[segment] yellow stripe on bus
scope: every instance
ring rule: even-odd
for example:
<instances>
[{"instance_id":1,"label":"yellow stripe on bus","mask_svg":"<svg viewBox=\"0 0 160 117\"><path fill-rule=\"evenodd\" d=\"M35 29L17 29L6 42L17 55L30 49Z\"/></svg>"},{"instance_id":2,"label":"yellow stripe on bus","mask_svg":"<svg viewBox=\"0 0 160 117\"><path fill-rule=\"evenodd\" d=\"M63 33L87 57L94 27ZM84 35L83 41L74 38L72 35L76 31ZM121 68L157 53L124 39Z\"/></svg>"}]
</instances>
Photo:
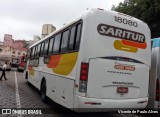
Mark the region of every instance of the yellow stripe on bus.
<instances>
[{"instance_id":1,"label":"yellow stripe on bus","mask_svg":"<svg viewBox=\"0 0 160 117\"><path fill-rule=\"evenodd\" d=\"M56 55L54 55L51 57L55 59L52 59L51 59L49 63L53 63L56 65L52 65L54 66L50 65L47 65L47 67L51 68L51 66L52 66L52 70L53 72L57 74L63 75L67 76L66 75L70 74L74 67L76 63L78 55L78 52L76 52L74 53L63 54L61 55L59 56L61 57L57 56L58 58L59 59L61 59L57 61L57 58L53 56L56 56ZM55 62L54 60L55 60L56 60ZM56 62L58 63L55 63Z\"/></svg>"},{"instance_id":2,"label":"yellow stripe on bus","mask_svg":"<svg viewBox=\"0 0 160 117\"><path fill-rule=\"evenodd\" d=\"M117 39L114 43L114 45L115 49L124 51L136 53L138 50L138 48L129 46L123 44L122 41L118 40Z\"/></svg>"}]
</instances>

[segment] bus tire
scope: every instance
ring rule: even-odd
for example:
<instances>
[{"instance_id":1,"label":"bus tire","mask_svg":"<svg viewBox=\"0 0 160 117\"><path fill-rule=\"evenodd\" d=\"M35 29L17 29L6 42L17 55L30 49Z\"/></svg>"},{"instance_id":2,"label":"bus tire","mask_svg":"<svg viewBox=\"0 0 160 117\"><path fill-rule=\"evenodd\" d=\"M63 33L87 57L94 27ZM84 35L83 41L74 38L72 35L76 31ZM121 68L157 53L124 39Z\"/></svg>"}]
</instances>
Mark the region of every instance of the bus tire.
<instances>
[{"instance_id":1,"label":"bus tire","mask_svg":"<svg viewBox=\"0 0 160 117\"><path fill-rule=\"evenodd\" d=\"M40 93L41 97L41 100L45 103L47 101L46 90L46 81L44 80L41 85Z\"/></svg>"},{"instance_id":2,"label":"bus tire","mask_svg":"<svg viewBox=\"0 0 160 117\"><path fill-rule=\"evenodd\" d=\"M28 86L31 86L31 84L27 79L27 82Z\"/></svg>"},{"instance_id":3,"label":"bus tire","mask_svg":"<svg viewBox=\"0 0 160 117\"><path fill-rule=\"evenodd\" d=\"M26 72L25 79L28 79L28 72Z\"/></svg>"}]
</instances>

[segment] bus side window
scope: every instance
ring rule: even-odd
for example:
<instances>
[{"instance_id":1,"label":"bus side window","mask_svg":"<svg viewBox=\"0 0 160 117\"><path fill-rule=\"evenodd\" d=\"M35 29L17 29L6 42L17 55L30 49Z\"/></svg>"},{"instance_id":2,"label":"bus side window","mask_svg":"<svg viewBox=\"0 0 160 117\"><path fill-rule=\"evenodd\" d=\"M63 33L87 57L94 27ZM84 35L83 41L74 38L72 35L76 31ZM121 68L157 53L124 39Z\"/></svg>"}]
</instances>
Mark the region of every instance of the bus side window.
<instances>
[{"instance_id":1,"label":"bus side window","mask_svg":"<svg viewBox=\"0 0 160 117\"><path fill-rule=\"evenodd\" d=\"M31 48L30 55L31 58L32 56L32 54L33 48Z\"/></svg>"},{"instance_id":2,"label":"bus side window","mask_svg":"<svg viewBox=\"0 0 160 117\"><path fill-rule=\"evenodd\" d=\"M78 52L80 43L81 34L81 30L82 24L80 23L81 24L77 24L76 39L75 46L75 50L77 50Z\"/></svg>"},{"instance_id":3,"label":"bus side window","mask_svg":"<svg viewBox=\"0 0 160 117\"><path fill-rule=\"evenodd\" d=\"M61 38L61 34L57 34L59 35L56 35L53 48L53 54L58 54L59 53L60 45Z\"/></svg>"},{"instance_id":4,"label":"bus side window","mask_svg":"<svg viewBox=\"0 0 160 117\"><path fill-rule=\"evenodd\" d=\"M70 38L69 43L68 51L70 52L73 51L74 46L74 42L75 36L76 27L75 26L71 28Z\"/></svg>"},{"instance_id":5,"label":"bus side window","mask_svg":"<svg viewBox=\"0 0 160 117\"><path fill-rule=\"evenodd\" d=\"M53 49L54 38L53 36L50 40L49 45L48 54L50 55L51 54Z\"/></svg>"},{"instance_id":6,"label":"bus side window","mask_svg":"<svg viewBox=\"0 0 160 117\"><path fill-rule=\"evenodd\" d=\"M28 49L27 53L27 57L30 58L31 50L32 49Z\"/></svg>"},{"instance_id":7,"label":"bus side window","mask_svg":"<svg viewBox=\"0 0 160 117\"><path fill-rule=\"evenodd\" d=\"M48 49L48 44L49 46L48 40L48 38L45 42L44 51L44 55L45 55L49 54L47 53Z\"/></svg>"},{"instance_id":8,"label":"bus side window","mask_svg":"<svg viewBox=\"0 0 160 117\"><path fill-rule=\"evenodd\" d=\"M44 48L44 43L45 42L41 43L41 49L40 56L44 55L43 54Z\"/></svg>"},{"instance_id":9,"label":"bus side window","mask_svg":"<svg viewBox=\"0 0 160 117\"><path fill-rule=\"evenodd\" d=\"M40 50L41 44L38 44L37 56L38 57L40 53Z\"/></svg>"},{"instance_id":10,"label":"bus side window","mask_svg":"<svg viewBox=\"0 0 160 117\"><path fill-rule=\"evenodd\" d=\"M33 46L32 51L31 57L34 57L35 47L34 48Z\"/></svg>"},{"instance_id":11,"label":"bus side window","mask_svg":"<svg viewBox=\"0 0 160 117\"><path fill-rule=\"evenodd\" d=\"M63 32L62 36L61 47L61 53L66 53L67 49L68 42L69 34L69 30L65 30L67 31Z\"/></svg>"},{"instance_id":12,"label":"bus side window","mask_svg":"<svg viewBox=\"0 0 160 117\"><path fill-rule=\"evenodd\" d=\"M35 48L34 57L37 56L37 49L38 49L36 45Z\"/></svg>"}]
</instances>

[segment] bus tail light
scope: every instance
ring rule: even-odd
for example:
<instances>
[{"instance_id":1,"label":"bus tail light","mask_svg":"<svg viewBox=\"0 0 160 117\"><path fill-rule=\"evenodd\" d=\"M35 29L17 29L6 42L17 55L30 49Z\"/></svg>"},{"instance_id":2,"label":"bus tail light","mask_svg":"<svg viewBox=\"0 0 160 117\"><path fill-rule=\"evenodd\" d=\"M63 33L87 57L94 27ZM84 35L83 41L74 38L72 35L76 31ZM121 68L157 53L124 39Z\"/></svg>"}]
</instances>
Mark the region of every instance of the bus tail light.
<instances>
[{"instance_id":1,"label":"bus tail light","mask_svg":"<svg viewBox=\"0 0 160 117\"><path fill-rule=\"evenodd\" d=\"M160 94L159 89L159 80L157 78L156 83L156 101L159 101L159 92Z\"/></svg>"},{"instance_id":2,"label":"bus tail light","mask_svg":"<svg viewBox=\"0 0 160 117\"><path fill-rule=\"evenodd\" d=\"M79 92L86 93L87 89L88 73L89 64L87 63L81 63L81 67L80 76L79 91Z\"/></svg>"}]
</instances>

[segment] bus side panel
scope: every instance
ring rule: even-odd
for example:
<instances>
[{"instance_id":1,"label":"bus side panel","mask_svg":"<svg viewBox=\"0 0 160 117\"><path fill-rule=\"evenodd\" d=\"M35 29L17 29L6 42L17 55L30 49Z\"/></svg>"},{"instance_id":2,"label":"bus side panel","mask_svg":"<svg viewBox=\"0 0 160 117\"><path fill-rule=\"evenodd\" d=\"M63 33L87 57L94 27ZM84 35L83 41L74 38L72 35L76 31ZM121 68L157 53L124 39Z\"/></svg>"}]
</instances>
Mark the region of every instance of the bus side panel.
<instances>
[{"instance_id":1,"label":"bus side panel","mask_svg":"<svg viewBox=\"0 0 160 117\"><path fill-rule=\"evenodd\" d=\"M35 77L36 77L35 72L33 69L34 69L33 66L31 70L29 66L28 67L28 77L27 81L37 88L38 88L36 84Z\"/></svg>"},{"instance_id":2,"label":"bus side panel","mask_svg":"<svg viewBox=\"0 0 160 117\"><path fill-rule=\"evenodd\" d=\"M35 87L40 90L40 84L41 79L40 75L41 77L41 72L37 70L39 69L37 68L35 68L34 71L34 79L33 79L35 83Z\"/></svg>"},{"instance_id":3,"label":"bus side panel","mask_svg":"<svg viewBox=\"0 0 160 117\"><path fill-rule=\"evenodd\" d=\"M56 77L56 97L57 97L59 101L58 102L62 105L68 108L73 108L74 100L73 96L74 88L74 80L65 78L63 77L64 78L57 76Z\"/></svg>"},{"instance_id":4,"label":"bus side panel","mask_svg":"<svg viewBox=\"0 0 160 117\"><path fill-rule=\"evenodd\" d=\"M47 89L47 94L46 95L51 99L56 102L56 93L55 95L56 91L56 76L52 74L45 74L46 83Z\"/></svg>"},{"instance_id":5,"label":"bus side panel","mask_svg":"<svg viewBox=\"0 0 160 117\"><path fill-rule=\"evenodd\" d=\"M148 105L146 105L150 108L154 107L154 103L155 93L152 93L156 90L155 89L156 84L155 83L157 75L157 51L159 51L155 48L152 49L151 67L150 74L149 89L149 98Z\"/></svg>"},{"instance_id":6,"label":"bus side panel","mask_svg":"<svg viewBox=\"0 0 160 117\"><path fill-rule=\"evenodd\" d=\"M159 56L160 58L159 52L160 54L160 48L158 47L154 48L152 48L152 54L151 58L152 56L150 75L149 90L149 101L147 107L149 108L153 108L157 107L157 105L155 101L156 95L156 81L157 77L159 80L160 76L159 70L160 68L159 69L160 65L160 61Z\"/></svg>"}]
</instances>

